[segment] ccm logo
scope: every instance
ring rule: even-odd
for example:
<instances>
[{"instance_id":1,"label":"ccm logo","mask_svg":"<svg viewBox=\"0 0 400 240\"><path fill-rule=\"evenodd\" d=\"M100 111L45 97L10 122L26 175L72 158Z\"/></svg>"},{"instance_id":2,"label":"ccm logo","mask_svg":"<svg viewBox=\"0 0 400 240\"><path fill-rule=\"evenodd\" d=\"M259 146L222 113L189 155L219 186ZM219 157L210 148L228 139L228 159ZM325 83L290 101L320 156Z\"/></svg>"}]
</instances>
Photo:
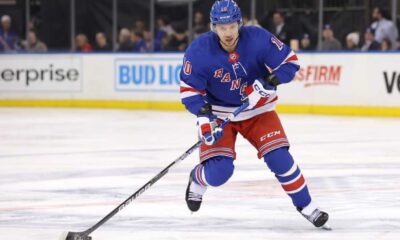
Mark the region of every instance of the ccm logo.
<instances>
[{"instance_id":1,"label":"ccm logo","mask_svg":"<svg viewBox=\"0 0 400 240\"><path fill-rule=\"evenodd\" d=\"M262 136L261 138L260 136L260 141L263 141L267 139L268 138L270 138L277 135L279 135L282 133L279 131L273 131L275 132L271 132L267 134Z\"/></svg>"}]
</instances>

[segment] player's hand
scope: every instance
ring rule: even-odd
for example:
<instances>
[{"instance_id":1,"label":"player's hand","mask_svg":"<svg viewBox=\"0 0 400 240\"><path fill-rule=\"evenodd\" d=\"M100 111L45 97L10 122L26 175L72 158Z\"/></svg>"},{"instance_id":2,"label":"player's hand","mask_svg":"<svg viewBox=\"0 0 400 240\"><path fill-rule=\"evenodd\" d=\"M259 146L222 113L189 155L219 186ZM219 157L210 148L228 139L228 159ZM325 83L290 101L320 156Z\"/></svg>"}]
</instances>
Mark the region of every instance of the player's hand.
<instances>
[{"instance_id":1,"label":"player's hand","mask_svg":"<svg viewBox=\"0 0 400 240\"><path fill-rule=\"evenodd\" d=\"M208 145L212 145L216 143L223 135L223 129L217 125L216 120L212 121L209 117L205 116L198 116L197 120L199 137L204 144Z\"/></svg>"},{"instance_id":2,"label":"player's hand","mask_svg":"<svg viewBox=\"0 0 400 240\"><path fill-rule=\"evenodd\" d=\"M247 100L250 106L246 109L252 109L263 105L273 100L276 96L276 88L274 87L269 87L265 84L263 80L260 80L256 79L253 84L247 87L246 90Z\"/></svg>"}]
</instances>

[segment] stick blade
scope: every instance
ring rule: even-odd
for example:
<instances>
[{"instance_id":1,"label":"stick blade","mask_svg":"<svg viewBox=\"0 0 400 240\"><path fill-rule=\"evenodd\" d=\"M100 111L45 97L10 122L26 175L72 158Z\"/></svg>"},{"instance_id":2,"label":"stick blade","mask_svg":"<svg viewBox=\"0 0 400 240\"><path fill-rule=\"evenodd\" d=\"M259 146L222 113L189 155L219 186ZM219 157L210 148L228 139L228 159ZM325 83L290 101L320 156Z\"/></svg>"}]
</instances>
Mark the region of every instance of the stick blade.
<instances>
[{"instance_id":1,"label":"stick blade","mask_svg":"<svg viewBox=\"0 0 400 240\"><path fill-rule=\"evenodd\" d=\"M60 237L59 240L92 240L92 237L88 236L85 234L81 232L63 232Z\"/></svg>"},{"instance_id":2,"label":"stick blade","mask_svg":"<svg viewBox=\"0 0 400 240\"><path fill-rule=\"evenodd\" d=\"M329 226L331 225L325 224L324 225L320 227L320 228L324 230L330 231L333 229Z\"/></svg>"}]
</instances>

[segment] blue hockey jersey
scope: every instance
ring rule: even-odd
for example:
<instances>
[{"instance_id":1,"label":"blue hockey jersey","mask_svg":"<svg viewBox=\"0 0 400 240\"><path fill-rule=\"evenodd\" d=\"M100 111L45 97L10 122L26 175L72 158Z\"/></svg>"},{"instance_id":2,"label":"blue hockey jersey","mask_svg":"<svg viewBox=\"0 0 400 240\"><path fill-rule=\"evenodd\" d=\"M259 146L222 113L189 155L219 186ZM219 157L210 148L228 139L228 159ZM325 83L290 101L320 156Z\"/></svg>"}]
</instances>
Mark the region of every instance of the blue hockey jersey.
<instances>
[{"instance_id":1,"label":"blue hockey jersey","mask_svg":"<svg viewBox=\"0 0 400 240\"><path fill-rule=\"evenodd\" d=\"M207 102L211 104L213 113L220 118L226 117L245 101L245 88L253 83L256 78L265 78L270 74L274 73L282 83L287 83L291 81L299 68L297 57L291 49L266 30L258 27L244 26L239 29L239 39L235 51L230 53L226 52L221 46L217 34L211 31L202 35L191 44L186 51L184 56L182 69L180 75L180 85L181 101L191 113L197 114L202 106ZM248 119L264 112L273 110L277 101L273 101L255 109L244 111L234 120L238 121Z\"/></svg>"}]
</instances>

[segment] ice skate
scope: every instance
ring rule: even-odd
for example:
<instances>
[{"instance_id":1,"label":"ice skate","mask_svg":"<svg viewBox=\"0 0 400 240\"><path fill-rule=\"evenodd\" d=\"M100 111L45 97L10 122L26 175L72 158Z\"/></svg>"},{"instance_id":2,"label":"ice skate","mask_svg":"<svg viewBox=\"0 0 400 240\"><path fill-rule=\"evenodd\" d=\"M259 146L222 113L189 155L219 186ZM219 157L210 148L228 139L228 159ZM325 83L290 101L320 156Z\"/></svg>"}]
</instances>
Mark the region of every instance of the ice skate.
<instances>
[{"instance_id":1,"label":"ice skate","mask_svg":"<svg viewBox=\"0 0 400 240\"><path fill-rule=\"evenodd\" d=\"M206 190L206 187L201 186L195 182L193 180L193 171L192 171L189 177L189 181L187 186L185 199L188 207L192 212L194 212L198 211L201 205L202 201L202 197Z\"/></svg>"},{"instance_id":2,"label":"ice skate","mask_svg":"<svg viewBox=\"0 0 400 240\"><path fill-rule=\"evenodd\" d=\"M309 205L303 208L297 208L297 209L306 219L312 223L315 227L327 230L331 230L331 229L327 223L329 217L328 213L325 212L321 210L315 205L314 205L312 201Z\"/></svg>"}]
</instances>

